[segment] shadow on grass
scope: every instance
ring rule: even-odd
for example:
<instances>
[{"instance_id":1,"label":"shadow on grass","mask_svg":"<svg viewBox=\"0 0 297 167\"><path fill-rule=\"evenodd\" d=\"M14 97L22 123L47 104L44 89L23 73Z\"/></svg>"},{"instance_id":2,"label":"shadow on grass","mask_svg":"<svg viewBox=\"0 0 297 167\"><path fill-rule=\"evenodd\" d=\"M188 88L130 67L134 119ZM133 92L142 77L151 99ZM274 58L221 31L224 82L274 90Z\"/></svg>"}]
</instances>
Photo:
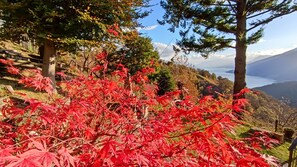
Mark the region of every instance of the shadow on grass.
<instances>
[{"instance_id":1,"label":"shadow on grass","mask_svg":"<svg viewBox=\"0 0 297 167\"><path fill-rule=\"evenodd\" d=\"M0 80L0 86L3 85L9 85L15 90L22 90L22 91L35 93L37 92L36 90L32 88L26 87L22 84L18 83L16 76L12 77L14 78L10 77L1 77Z\"/></svg>"},{"instance_id":2,"label":"shadow on grass","mask_svg":"<svg viewBox=\"0 0 297 167\"><path fill-rule=\"evenodd\" d=\"M250 129L250 130L240 133L239 136L241 138L246 138L251 137L254 131Z\"/></svg>"}]
</instances>

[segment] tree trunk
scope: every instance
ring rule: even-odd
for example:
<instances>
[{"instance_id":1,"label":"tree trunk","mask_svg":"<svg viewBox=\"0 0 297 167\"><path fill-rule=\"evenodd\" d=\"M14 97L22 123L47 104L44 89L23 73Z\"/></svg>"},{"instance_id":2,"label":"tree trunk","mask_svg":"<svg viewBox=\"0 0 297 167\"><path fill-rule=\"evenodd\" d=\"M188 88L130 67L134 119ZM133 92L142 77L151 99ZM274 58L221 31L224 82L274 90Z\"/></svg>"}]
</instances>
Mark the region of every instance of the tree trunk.
<instances>
[{"instance_id":1,"label":"tree trunk","mask_svg":"<svg viewBox=\"0 0 297 167\"><path fill-rule=\"evenodd\" d=\"M42 75L45 77L49 77L52 82L52 85L55 91L56 86L55 75L55 68L56 64L55 60L56 56L56 51L54 42L50 40L46 39L44 43L44 54L43 58Z\"/></svg>"},{"instance_id":2,"label":"tree trunk","mask_svg":"<svg viewBox=\"0 0 297 167\"><path fill-rule=\"evenodd\" d=\"M246 52L247 48L246 39L246 0L239 0L241 1L237 1L237 17L236 15L237 21L236 41L236 54L235 61L234 80L234 87L233 92L234 94L238 94L242 89L246 87L245 77L246 73ZM244 95L240 96L234 98L244 98Z\"/></svg>"}]
</instances>

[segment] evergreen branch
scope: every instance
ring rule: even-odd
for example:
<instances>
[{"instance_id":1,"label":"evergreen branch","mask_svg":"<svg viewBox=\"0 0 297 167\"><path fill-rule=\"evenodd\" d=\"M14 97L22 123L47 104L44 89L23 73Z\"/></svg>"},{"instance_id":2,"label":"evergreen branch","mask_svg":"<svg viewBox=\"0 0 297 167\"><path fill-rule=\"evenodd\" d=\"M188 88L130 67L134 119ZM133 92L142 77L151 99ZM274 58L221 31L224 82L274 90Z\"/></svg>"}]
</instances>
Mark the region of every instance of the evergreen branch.
<instances>
[{"instance_id":1,"label":"evergreen branch","mask_svg":"<svg viewBox=\"0 0 297 167\"><path fill-rule=\"evenodd\" d=\"M290 2L291 1L284 0L283 1L275 6L274 5L271 9L270 7L271 10L270 11L276 10L274 11L276 11L280 9L282 7L289 4ZM248 10L246 11L250 11L250 9L251 9L256 5L252 5L246 9ZM269 9L268 7L267 9ZM259 10L258 8L257 10Z\"/></svg>"},{"instance_id":2,"label":"evergreen branch","mask_svg":"<svg viewBox=\"0 0 297 167\"><path fill-rule=\"evenodd\" d=\"M215 3L217 4L209 4L209 6L215 6L226 7L230 7L230 5L228 4L219 4Z\"/></svg>"},{"instance_id":3,"label":"evergreen branch","mask_svg":"<svg viewBox=\"0 0 297 167\"><path fill-rule=\"evenodd\" d=\"M266 11L258 13L254 15L250 14L252 15L249 17L246 18L249 19L262 15L272 11L276 11L280 9L283 5L286 5L284 3L287 1L285 0L284 1L280 3L276 6L272 8L270 8Z\"/></svg>"},{"instance_id":4,"label":"evergreen branch","mask_svg":"<svg viewBox=\"0 0 297 167\"><path fill-rule=\"evenodd\" d=\"M253 18L254 18L261 15L265 14L272 11L272 9L268 9L270 10L267 10L263 12L258 13L253 15L246 15L250 17L247 17L247 20Z\"/></svg>"},{"instance_id":5,"label":"evergreen branch","mask_svg":"<svg viewBox=\"0 0 297 167\"><path fill-rule=\"evenodd\" d=\"M263 31L264 31L263 27L261 28L257 31L249 36L247 39L247 44L253 44L259 41L263 35Z\"/></svg>"},{"instance_id":6,"label":"evergreen branch","mask_svg":"<svg viewBox=\"0 0 297 167\"><path fill-rule=\"evenodd\" d=\"M236 14L237 12L233 5L232 6L231 0L227 0L228 3L234 13Z\"/></svg>"},{"instance_id":7,"label":"evergreen branch","mask_svg":"<svg viewBox=\"0 0 297 167\"><path fill-rule=\"evenodd\" d=\"M225 46L232 49L236 49L236 47L231 45L230 45Z\"/></svg>"}]
</instances>

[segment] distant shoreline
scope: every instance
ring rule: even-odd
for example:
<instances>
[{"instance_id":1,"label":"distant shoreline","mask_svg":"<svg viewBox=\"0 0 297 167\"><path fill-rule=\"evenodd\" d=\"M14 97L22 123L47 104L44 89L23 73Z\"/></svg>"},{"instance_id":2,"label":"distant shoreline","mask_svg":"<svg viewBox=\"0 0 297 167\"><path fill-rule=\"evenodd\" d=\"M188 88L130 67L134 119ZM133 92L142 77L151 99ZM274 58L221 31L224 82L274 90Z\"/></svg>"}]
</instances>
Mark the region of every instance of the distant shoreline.
<instances>
[{"instance_id":1,"label":"distant shoreline","mask_svg":"<svg viewBox=\"0 0 297 167\"><path fill-rule=\"evenodd\" d=\"M278 81L271 79L257 76L247 75L246 76L247 87L252 88L259 87L275 83ZM215 73L217 77L220 76L228 79L232 81L234 81L234 70L229 68L208 68L210 69L205 69L212 73Z\"/></svg>"}]
</instances>

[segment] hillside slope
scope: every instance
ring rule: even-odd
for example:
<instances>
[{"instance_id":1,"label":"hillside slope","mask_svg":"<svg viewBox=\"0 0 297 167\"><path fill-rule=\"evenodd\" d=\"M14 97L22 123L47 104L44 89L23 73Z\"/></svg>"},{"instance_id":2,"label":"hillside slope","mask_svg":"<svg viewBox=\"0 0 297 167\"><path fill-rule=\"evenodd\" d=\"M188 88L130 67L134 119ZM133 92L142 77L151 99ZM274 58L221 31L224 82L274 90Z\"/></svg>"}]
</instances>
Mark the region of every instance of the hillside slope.
<instances>
[{"instance_id":1,"label":"hillside slope","mask_svg":"<svg viewBox=\"0 0 297 167\"><path fill-rule=\"evenodd\" d=\"M296 64L297 60L297 48L294 49L286 52L275 56L260 60L250 64L248 64L247 69L247 75L251 75L256 76L273 79L280 82L281 81L296 81L297 79L297 72L296 74L297 68Z\"/></svg>"},{"instance_id":2,"label":"hillside slope","mask_svg":"<svg viewBox=\"0 0 297 167\"><path fill-rule=\"evenodd\" d=\"M284 100L289 104L292 106L297 107L297 81L291 81L289 82L277 83L256 88L254 89L260 90L280 100Z\"/></svg>"},{"instance_id":3,"label":"hillside slope","mask_svg":"<svg viewBox=\"0 0 297 167\"><path fill-rule=\"evenodd\" d=\"M271 130L274 130L275 120L278 119L279 121L279 131L282 131L282 127L297 127L297 114L295 120L292 116L295 112L294 108L291 107L286 104L281 102L275 98L261 91L255 90L255 91L260 93L249 93L246 97L248 100L249 104L246 109L251 112L246 114L244 120L254 126L263 128ZM213 95L214 98L218 97L220 93L224 94L224 98L229 98L231 104L232 100L232 89L233 83L227 79L219 76L216 76L205 70L194 69L187 67L183 65L172 64L168 66L175 81L182 81L185 87L193 97L201 97L205 95Z\"/></svg>"},{"instance_id":4,"label":"hillside slope","mask_svg":"<svg viewBox=\"0 0 297 167\"><path fill-rule=\"evenodd\" d=\"M297 114L294 108L291 107L284 103L281 103L280 101L269 95L264 92L258 92L260 93L252 94L254 93L247 94L246 98L248 99L249 104L246 109L251 112L247 113L245 117L245 121L253 125L254 126L272 130L274 130L275 122L275 120L278 120L279 126L278 131L281 132L283 127L289 127L296 128L297 126Z\"/></svg>"}]
</instances>

